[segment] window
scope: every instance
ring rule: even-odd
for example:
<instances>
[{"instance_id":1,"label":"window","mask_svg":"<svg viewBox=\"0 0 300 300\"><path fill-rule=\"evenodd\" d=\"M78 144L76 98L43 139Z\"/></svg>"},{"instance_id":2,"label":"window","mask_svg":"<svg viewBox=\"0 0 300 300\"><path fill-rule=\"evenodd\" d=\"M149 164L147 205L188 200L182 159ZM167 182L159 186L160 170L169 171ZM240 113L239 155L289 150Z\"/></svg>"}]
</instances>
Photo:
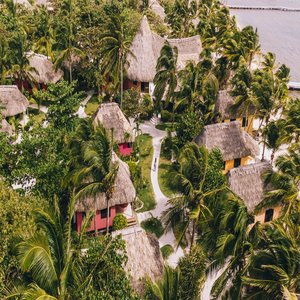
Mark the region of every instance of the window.
<instances>
[{"instance_id":1,"label":"window","mask_svg":"<svg viewBox=\"0 0 300 300\"><path fill-rule=\"evenodd\" d=\"M133 81L133 85L137 85L138 82L137 81Z\"/></svg>"},{"instance_id":2,"label":"window","mask_svg":"<svg viewBox=\"0 0 300 300\"><path fill-rule=\"evenodd\" d=\"M149 93L149 83L147 82L142 82L141 85L141 92L145 93Z\"/></svg>"},{"instance_id":3,"label":"window","mask_svg":"<svg viewBox=\"0 0 300 300\"><path fill-rule=\"evenodd\" d=\"M104 209L100 211L101 217L101 219L106 219L107 217L107 209ZM109 209L109 215L111 215L111 209Z\"/></svg>"},{"instance_id":4,"label":"window","mask_svg":"<svg viewBox=\"0 0 300 300\"><path fill-rule=\"evenodd\" d=\"M241 164L241 158L236 158L238 159L234 159L234 168L236 168L240 166Z\"/></svg>"},{"instance_id":5,"label":"window","mask_svg":"<svg viewBox=\"0 0 300 300\"><path fill-rule=\"evenodd\" d=\"M248 125L248 118L247 117L243 117L242 123L242 127L247 127Z\"/></svg>"},{"instance_id":6,"label":"window","mask_svg":"<svg viewBox=\"0 0 300 300\"><path fill-rule=\"evenodd\" d=\"M127 148L131 148L131 143L127 143Z\"/></svg>"},{"instance_id":7,"label":"window","mask_svg":"<svg viewBox=\"0 0 300 300\"><path fill-rule=\"evenodd\" d=\"M236 119L234 118L229 120L231 121L230 122L236 121Z\"/></svg>"},{"instance_id":8,"label":"window","mask_svg":"<svg viewBox=\"0 0 300 300\"><path fill-rule=\"evenodd\" d=\"M266 209L265 216L264 222L269 222L273 220L274 209L268 209L267 211Z\"/></svg>"}]
</instances>

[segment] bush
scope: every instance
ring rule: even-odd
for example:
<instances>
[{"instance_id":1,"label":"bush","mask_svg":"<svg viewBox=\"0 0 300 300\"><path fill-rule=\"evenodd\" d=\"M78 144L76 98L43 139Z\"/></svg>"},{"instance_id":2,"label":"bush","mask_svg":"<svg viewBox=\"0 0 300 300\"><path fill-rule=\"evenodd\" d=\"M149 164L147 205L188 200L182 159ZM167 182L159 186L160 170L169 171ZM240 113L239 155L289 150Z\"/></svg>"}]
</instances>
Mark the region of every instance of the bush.
<instances>
[{"instance_id":1,"label":"bush","mask_svg":"<svg viewBox=\"0 0 300 300\"><path fill-rule=\"evenodd\" d=\"M131 178L133 182L135 189L138 191L143 188L143 182L141 166L135 162L131 161L128 161L127 164L128 164L131 176Z\"/></svg>"},{"instance_id":2,"label":"bush","mask_svg":"<svg viewBox=\"0 0 300 300\"><path fill-rule=\"evenodd\" d=\"M165 245L161 248L161 252L164 259L168 259L168 258L174 251L173 247L171 245L167 244L168 245Z\"/></svg>"},{"instance_id":3,"label":"bush","mask_svg":"<svg viewBox=\"0 0 300 300\"><path fill-rule=\"evenodd\" d=\"M115 216L113 220L113 225L112 223L113 230L120 230L126 228L128 226L128 222L126 217L124 216L125 215L119 214Z\"/></svg>"},{"instance_id":4,"label":"bush","mask_svg":"<svg viewBox=\"0 0 300 300\"><path fill-rule=\"evenodd\" d=\"M163 235L164 229L159 219L155 218L156 217L152 217L146 220L141 223L142 228L144 228L144 230L150 233L151 233L155 234L157 238L159 238Z\"/></svg>"},{"instance_id":5,"label":"bush","mask_svg":"<svg viewBox=\"0 0 300 300\"><path fill-rule=\"evenodd\" d=\"M170 113L170 112L166 110L162 110L161 113L161 120L164 122L170 122L172 119L172 113Z\"/></svg>"}]
</instances>

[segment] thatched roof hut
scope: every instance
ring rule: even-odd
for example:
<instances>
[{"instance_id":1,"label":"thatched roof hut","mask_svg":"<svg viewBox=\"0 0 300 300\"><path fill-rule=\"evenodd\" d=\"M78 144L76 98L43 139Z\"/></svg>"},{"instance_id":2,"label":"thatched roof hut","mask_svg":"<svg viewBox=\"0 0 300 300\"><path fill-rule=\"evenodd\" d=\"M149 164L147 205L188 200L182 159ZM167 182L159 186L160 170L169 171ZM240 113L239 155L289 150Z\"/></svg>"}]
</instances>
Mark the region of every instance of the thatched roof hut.
<instances>
[{"instance_id":1,"label":"thatched roof hut","mask_svg":"<svg viewBox=\"0 0 300 300\"><path fill-rule=\"evenodd\" d=\"M234 98L230 95L229 91L225 90L220 90L222 91L219 91L217 99L215 103L215 112L218 112L221 116L222 119L233 119L249 115L253 115L255 113L255 109L254 106L250 107L247 113L246 112L242 112L236 111L238 112L233 112L231 108L232 106L235 102Z\"/></svg>"},{"instance_id":2,"label":"thatched roof hut","mask_svg":"<svg viewBox=\"0 0 300 300\"><path fill-rule=\"evenodd\" d=\"M127 76L130 80L142 82L153 82L156 72L156 67L157 61L160 55L160 51L167 40L173 47L178 47L178 69L182 69L189 60L196 62L199 62L199 56L201 52L201 42L199 36L181 39L167 39L163 38L151 31L146 15L141 21L141 25L134 39L130 49L131 52L128 56L128 61L129 65L127 69Z\"/></svg>"},{"instance_id":3,"label":"thatched roof hut","mask_svg":"<svg viewBox=\"0 0 300 300\"><path fill-rule=\"evenodd\" d=\"M27 8L32 8L32 6L28 0L13 0L14 4L17 5L22 5Z\"/></svg>"},{"instance_id":4,"label":"thatched roof hut","mask_svg":"<svg viewBox=\"0 0 300 300\"><path fill-rule=\"evenodd\" d=\"M31 72L31 75L37 83L48 85L49 84L58 82L63 76L63 71L61 70L55 70L55 68L53 64L49 59L47 56L31 52L28 55L30 66L34 68L37 72Z\"/></svg>"},{"instance_id":5,"label":"thatched roof hut","mask_svg":"<svg viewBox=\"0 0 300 300\"><path fill-rule=\"evenodd\" d=\"M128 261L125 267L126 272L130 275L133 287L140 292L143 290L143 283L142 279L149 276L152 280L156 280L162 276L163 272L163 259L160 250L159 243L156 237L152 235L145 232L142 228L138 227L134 227L126 229L121 232L122 238L126 243L126 248L128 259Z\"/></svg>"},{"instance_id":6,"label":"thatched roof hut","mask_svg":"<svg viewBox=\"0 0 300 300\"><path fill-rule=\"evenodd\" d=\"M113 140L119 144L126 143L134 141L134 135L133 130L130 124L119 107L117 103L111 102L113 103L102 103L99 107L96 113L94 121L101 124L108 130L113 132ZM126 134L129 135L126 139Z\"/></svg>"},{"instance_id":7,"label":"thatched roof hut","mask_svg":"<svg viewBox=\"0 0 300 300\"><path fill-rule=\"evenodd\" d=\"M229 161L237 158L241 158L250 156L254 158L259 155L259 147L255 140L247 133L241 129L241 125L238 121L234 121L234 122L214 124L205 126L202 132L196 137L195 142L199 145L205 145L208 150L212 150L214 148L219 148L225 161Z\"/></svg>"},{"instance_id":8,"label":"thatched roof hut","mask_svg":"<svg viewBox=\"0 0 300 300\"><path fill-rule=\"evenodd\" d=\"M228 174L228 180L229 188L244 201L249 211L249 212L253 212L254 208L263 200L264 193L267 189L264 183L263 176L265 172L272 169L271 163L266 162L260 162L237 168L231 169Z\"/></svg>"},{"instance_id":9,"label":"thatched roof hut","mask_svg":"<svg viewBox=\"0 0 300 300\"><path fill-rule=\"evenodd\" d=\"M29 101L27 99L21 92L16 85L0 85L0 106L1 106L5 107L1 111L1 112L4 117L8 117L24 113L29 105Z\"/></svg>"},{"instance_id":10,"label":"thatched roof hut","mask_svg":"<svg viewBox=\"0 0 300 300\"><path fill-rule=\"evenodd\" d=\"M131 180L129 168L127 164L118 158L114 152L112 157L113 162L117 162L119 167L117 175L115 181L114 189L109 204L111 207L117 205L129 203L133 202L136 196L136 192L133 184ZM104 193L97 194L96 206L94 202L94 197L91 196L78 200L75 206L75 211L80 212L94 211L96 207L96 210L101 210L106 208L106 197Z\"/></svg>"},{"instance_id":11,"label":"thatched roof hut","mask_svg":"<svg viewBox=\"0 0 300 300\"><path fill-rule=\"evenodd\" d=\"M164 9L157 0L150 0L149 7L151 10L163 20L165 19L166 15Z\"/></svg>"},{"instance_id":12,"label":"thatched roof hut","mask_svg":"<svg viewBox=\"0 0 300 300\"><path fill-rule=\"evenodd\" d=\"M8 134L8 135L12 135L13 133L13 129L11 125L4 119L2 119L1 123L0 132L4 132Z\"/></svg>"}]
</instances>

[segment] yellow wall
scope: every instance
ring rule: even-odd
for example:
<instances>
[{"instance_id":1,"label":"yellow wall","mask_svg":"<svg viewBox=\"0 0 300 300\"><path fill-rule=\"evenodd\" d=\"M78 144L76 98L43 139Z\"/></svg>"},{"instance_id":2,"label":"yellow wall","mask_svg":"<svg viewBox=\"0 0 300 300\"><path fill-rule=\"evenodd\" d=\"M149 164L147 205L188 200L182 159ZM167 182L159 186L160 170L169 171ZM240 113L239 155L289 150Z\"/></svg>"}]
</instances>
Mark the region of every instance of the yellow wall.
<instances>
[{"instance_id":1,"label":"yellow wall","mask_svg":"<svg viewBox=\"0 0 300 300\"><path fill-rule=\"evenodd\" d=\"M230 170L234 168L234 160L228 160L230 161L226 161L225 168L226 169L222 172L225 174ZM239 166L243 166L248 165L249 161L250 159L251 161L251 157L247 156L249 157L245 157L241 158L241 165Z\"/></svg>"},{"instance_id":2,"label":"yellow wall","mask_svg":"<svg viewBox=\"0 0 300 300\"><path fill-rule=\"evenodd\" d=\"M265 211L269 208L265 208L261 210L255 217L255 222L257 222L264 223L265 215ZM275 206L277 207L273 207L274 211L273 218L273 220L277 219L280 215L281 210L281 206Z\"/></svg>"},{"instance_id":3,"label":"yellow wall","mask_svg":"<svg viewBox=\"0 0 300 300\"><path fill-rule=\"evenodd\" d=\"M252 134L253 132L253 126L254 118L253 116L249 116L248 119L248 123L247 127L242 127L242 129L244 129L247 133ZM243 118L237 118L236 121L239 121L242 126L242 124ZM224 121L225 123L229 123L230 121L230 119L225 119Z\"/></svg>"}]
</instances>

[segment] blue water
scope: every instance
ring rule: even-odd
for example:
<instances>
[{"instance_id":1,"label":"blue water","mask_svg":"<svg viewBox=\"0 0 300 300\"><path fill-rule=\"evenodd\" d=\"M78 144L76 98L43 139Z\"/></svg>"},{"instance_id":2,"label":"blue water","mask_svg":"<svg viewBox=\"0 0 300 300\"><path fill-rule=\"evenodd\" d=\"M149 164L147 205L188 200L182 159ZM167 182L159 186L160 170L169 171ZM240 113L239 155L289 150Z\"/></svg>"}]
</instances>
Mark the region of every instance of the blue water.
<instances>
[{"instance_id":1,"label":"blue water","mask_svg":"<svg viewBox=\"0 0 300 300\"><path fill-rule=\"evenodd\" d=\"M249 25L257 28L260 38L261 47L264 52L270 51L275 53L279 63L284 63L291 68L291 81L295 81L300 82L300 12L283 11L249 10L235 10L231 10L231 14L235 15L237 19L238 25L243 27ZM300 8L300 0L253 0L249 1L243 0L228 0L226 4L233 5L258 6L279 6Z\"/></svg>"}]
</instances>

